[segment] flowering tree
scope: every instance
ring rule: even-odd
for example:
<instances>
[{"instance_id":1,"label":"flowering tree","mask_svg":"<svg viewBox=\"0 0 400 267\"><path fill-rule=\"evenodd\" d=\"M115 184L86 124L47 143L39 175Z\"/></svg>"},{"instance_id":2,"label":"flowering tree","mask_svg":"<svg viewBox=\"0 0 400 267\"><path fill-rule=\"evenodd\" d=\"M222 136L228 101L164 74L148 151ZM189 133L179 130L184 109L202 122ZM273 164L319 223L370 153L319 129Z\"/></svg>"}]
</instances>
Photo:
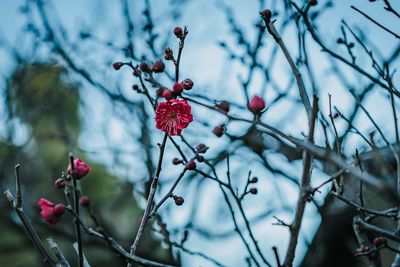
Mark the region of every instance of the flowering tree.
<instances>
[{"instance_id":1,"label":"flowering tree","mask_svg":"<svg viewBox=\"0 0 400 267\"><path fill-rule=\"evenodd\" d=\"M248 266L287 266L300 265L302 259L296 256L303 247L307 215L319 213L323 221L313 242L305 254L303 264L311 267L310 256L318 266L328 266L323 260L334 254L329 247L331 229L350 230L350 234L342 235L335 251L346 252L344 236L349 239L351 255L332 259L333 266L355 265L361 259L370 266L400 266L398 212L400 180L398 146L397 104L400 94L396 87L397 80L392 65L397 62L400 48L395 41L398 35L355 6L347 7L389 36L395 44L391 55L380 55L379 49L371 48L376 40L370 39L344 21L340 25L341 37L334 39L340 49L330 48L315 27L319 18L333 6L331 2L321 3L311 0L269 4L259 1L261 11L255 28L256 36L254 41L247 38L234 18L230 7L220 4L227 16L235 42L219 42L232 61L246 68L245 77L240 76L236 92L214 95L205 90L200 94L195 77L182 79L185 42L196 32L189 32L188 28L177 26L163 33L178 44L176 51L166 45L158 50L149 1L145 4L147 55L138 56L132 39L134 30L127 0L122 2L127 28L127 45L122 51L126 59L112 63L113 68L119 72L130 71L135 79L132 89L109 89L97 76L78 64L68 53L68 47L49 20L44 2L27 3L28 15L33 7L37 10L43 29L32 27L39 32L44 31L48 42L70 71L100 91L115 104L114 110L121 113L120 119L130 121L132 114L139 113L139 142L143 147L142 156L135 159L145 161L145 180L134 182L141 187L141 200L146 199L141 217L131 221L134 231L129 238L130 247L122 245L104 228L91 207L92 202L81 188L93 169L70 153L67 168L55 182L56 187L64 192L65 202L56 204L44 198L38 201L43 219L50 225L56 225L70 214L74 225L79 266L90 266L90 257L86 258L84 235L104 241L108 248L126 260L126 265L167 266L174 263L149 259L139 254L146 232L153 231L169 248L201 259L211 265L223 266L232 264L229 257L216 257L218 253L198 251L188 239L193 234L223 239L233 236ZM17 164L15 197L8 189L5 194L45 263L52 266L69 266L69 261L52 238L49 243L54 253L50 253L37 234L23 208L20 169ZM386 120L378 122L368 100L369 93L381 97ZM184 224L175 223L174 215L187 204L191 215L184 217ZM398 22L399 14L389 1L381 1L386 11L385 16L391 16ZM198 216L202 207L207 207L208 227L202 226ZM342 221L333 227L323 223L332 217L332 208ZM340 93L350 99L350 111L342 112ZM284 237L265 234L267 226L285 233ZM104 42L89 33L81 32L80 38ZM224 216L210 216L211 207L223 210ZM325 87L328 80L336 89L330 95ZM286 29L294 30L296 36L282 35ZM325 68L317 69L315 59L325 63ZM229 225L228 229L215 224L220 220ZM297 48L293 48L286 39L291 37ZM110 41L105 43L109 49L117 47ZM282 68L290 70L282 76ZM207 191L200 190L207 182ZM164 60L158 59L163 50ZM310 49L319 51L311 54Z\"/></svg>"}]
</instances>

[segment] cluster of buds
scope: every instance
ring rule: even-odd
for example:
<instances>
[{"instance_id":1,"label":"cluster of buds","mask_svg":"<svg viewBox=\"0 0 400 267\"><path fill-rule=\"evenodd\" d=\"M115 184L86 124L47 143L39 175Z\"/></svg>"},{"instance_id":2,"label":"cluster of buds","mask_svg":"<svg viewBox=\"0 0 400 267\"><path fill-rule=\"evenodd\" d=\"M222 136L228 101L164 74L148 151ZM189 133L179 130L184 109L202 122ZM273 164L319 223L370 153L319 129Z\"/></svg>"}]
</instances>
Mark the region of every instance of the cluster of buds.
<instances>
[{"instance_id":1,"label":"cluster of buds","mask_svg":"<svg viewBox=\"0 0 400 267\"><path fill-rule=\"evenodd\" d=\"M41 215L44 220L51 225L55 225L56 224L61 220L61 216L65 213L65 208L63 204L55 204L46 199L42 198L38 201L38 205L40 206L41 210Z\"/></svg>"},{"instance_id":2,"label":"cluster of buds","mask_svg":"<svg viewBox=\"0 0 400 267\"><path fill-rule=\"evenodd\" d=\"M161 87L156 90L156 93L157 97L163 97L167 100L175 99L178 96L185 90L191 90L194 84L192 80L188 78L180 82L175 82L172 88L172 90L164 87Z\"/></svg>"},{"instance_id":3,"label":"cluster of buds","mask_svg":"<svg viewBox=\"0 0 400 267\"><path fill-rule=\"evenodd\" d=\"M152 64L151 67L145 62L141 62L139 66L139 67L142 72L150 74L154 72L155 73L160 73L164 72L165 68L165 64L161 61L163 60L158 60Z\"/></svg>"},{"instance_id":4,"label":"cluster of buds","mask_svg":"<svg viewBox=\"0 0 400 267\"><path fill-rule=\"evenodd\" d=\"M68 185L67 181L69 181L72 177L79 180L88 175L90 171L90 167L84 162L78 158L73 161L74 167L73 165L73 169L70 163L67 168L67 172L69 176L62 175L62 177L55 179L54 186L58 189L63 189ZM45 221L51 225L57 224L61 219L62 215L64 214L66 209L64 205L60 203L59 204L55 204L48 200L44 198L39 198L38 204L41 209L41 216ZM83 206L88 207L90 203L89 197L83 195L80 199L80 204Z\"/></svg>"}]
</instances>

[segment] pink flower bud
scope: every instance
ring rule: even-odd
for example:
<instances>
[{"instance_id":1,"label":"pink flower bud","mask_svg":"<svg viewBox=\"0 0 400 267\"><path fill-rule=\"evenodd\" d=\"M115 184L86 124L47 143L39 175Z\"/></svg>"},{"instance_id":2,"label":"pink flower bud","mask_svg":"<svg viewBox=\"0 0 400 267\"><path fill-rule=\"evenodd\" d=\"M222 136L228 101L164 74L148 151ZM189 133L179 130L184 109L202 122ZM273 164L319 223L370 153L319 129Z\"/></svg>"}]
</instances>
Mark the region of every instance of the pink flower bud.
<instances>
[{"instance_id":1,"label":"pink flower bud","mask_svg":"<svg viewBox=\"0 0 400 267\"><path fill-rule=\"evenodd\" d=\"M194 84L192 80L188 78L184 80L181 83L183 87L183 89L187 90L191 90L192 89Z\"/></svg>"},{"instance_id":2,"label":"pink flower bud","mask_svg":"<svg viewBox=\"0 0 400 267\"><path fill-rule=\"evenodd\" d=\"M173 91L178 95L182 93L183 91L183 85L181 83L177 82L173 85Z\"/></svg>"},{"instance_id":3,"label":"pink flower bud","mask_svg":"<svg viewBox=\"0 0 400 267\"><path fill-rule=\"evenodd\" d=\"M256 95L250 101L248 105L248 109L255 114L259 114L265 107L265 102L263 98Z\"/></svg>"},{"instance_id":4,"label":"pink flower bud","mask_svg":"<svg viewBox=\"0 0 400 267\"><path fill-rule=\"evenodd\" d=\"M178 27L175 27L173 31L175 35L177 38L181 38L183 35L183 31L181 27L177 26Z\"/></svg>"},{"instance_id":5,"label":"pink flower bud","mask_svg":"<svg viewBox=\"0 0 400 267\"><path fill-rule=\"evenodd\" d=\"M152 65L151 70L156 73L162 73L165 69L165 64L160 60L157 61Z\"/></svg>"},{"instance_id":6,"label":"pink flower bud","mask_svg":"<svg viewBox=\"0 0 400 267\"><path fill-rule=\"evenodd\" d=\"M80 204L85 207L88 207L90 204L90 200L88 196L81 196L79 200Z\"/></svg>"},{"instance_id":7,"label":"pink flower bud","mask_svg":"<svg viewBox=\"0 0 400 267\"><path fill-rule=\"evenodd\" d=\"M74 160L74 172L76 179L80 179L84 177L89 173L90 169L90 167L84 162L78 158ZM71 166L69 163L67 170L68 174L71 175L72 175L72 171Z\"/></svg>"},{"instance_id":8,"label":"pink flower bud","mask_svg":"<svg viewBox=\"0 0 400 267\"><path fill-rule=\"evenodd\" d=\"M115 62L114 64L113 62L113 67L115 70L119 70L124 64L121 62Z\"/></svg>"}]
</instances>

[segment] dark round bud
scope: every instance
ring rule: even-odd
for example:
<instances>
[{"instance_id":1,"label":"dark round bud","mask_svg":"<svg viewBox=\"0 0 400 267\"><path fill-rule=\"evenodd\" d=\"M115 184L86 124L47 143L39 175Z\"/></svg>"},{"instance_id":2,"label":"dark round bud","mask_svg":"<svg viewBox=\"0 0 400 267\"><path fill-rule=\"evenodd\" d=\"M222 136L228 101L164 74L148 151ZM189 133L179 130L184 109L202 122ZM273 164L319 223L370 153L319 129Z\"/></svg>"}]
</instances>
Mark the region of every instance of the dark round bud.
<instances>
[{"instance_id":1,"label":"dark round bud","mask_svg":"<svg viewBox=\"0 0 400 267\"><path fill-rule=\"evenodd\" d=\"M258 182L258 178L257 177L253 177L250 181L250 183L257 183Z\"/></svg>"},{"instance_id":2,"label":"dark round bud","mask_svg":"<svg viewBox=\"0 0 400 267\"><path fill-rule=\"evenodd\" d=\"M135 84L135 85L132 86L132 89L135 91L140 91L139 86Z\"/></svg>"},{"instance_id":3,"label":"dark round bud","mask_svg":"<svg viewBox=\"0 0 400 267\"><path fill-rule=\"evenodd\" d=\"M181 83L183 87L183 89L187 90L191 90L192 89L194 84L192 80L188 78L184 80Z\"/></svg>"},{"instance_id":4,"label":"dark round bud","mask_svg":"<svg viewBox=\"0 0 400 267\"><path fill-rule=\"evenodd\" d=\"M114 64L113 62L113 68L116 70L118 70L125 64L121 62L115 62Z\"/></svg>"},{"instance_id":5,"label":"dark round bud","mask_svg":"<svg viewBox=\"0 0 400 267\"><path fill-rule=\"evenodd\" d=\"M170 100L174 98L174 97L171 90L167 89L164 89L162 95L166 100Z\"/></svg>"},{"instance_id":6,"label":"dark round bud","mask_svg":"<svg viewBox=\"0 0 400 267\"><path fill-rule=\"evenodd\" d=\"M175 165L181 164L182 162L182 160L177 158L173 158L172 163Z\"/></svg>"},{"instance_id":7,"label":"dark round bud","mask_svg":"<svg viewBox=\"0 0 400 267\"><path fill-rule=\"evenodd\" d=\"M139 67L142 72L149 73L151 72L151 70L147 63L143 62L141 62L139 66Z\"/></svg>"},{"instance_id":8,"label":"dark round bud","mask_svg":"<svg viewBox=\"0 0 400 267\"><path fill-rule=\"evenodd\" d=\"M314 6L318 4L318 1L316 0L309 0L309 4L310 6Z\"/></svg>"},{"instance_id":9,"label":"dark round bud","mask_svg":"<svg viewBox=\"0 0 400 267\"><path fill-rule=\"evenodd\" d=\"M141 76L141 71L137 66L136 68L134 68L133 74L136 78L137 77Z\"/></svg>"},{"instance_id":10,"label":"dark round bud","mask_svg":"<svg viewBox=\"0 0 400 267\"><path fill-rule=\"evenodd\" d=\"M249 191L250 193L255 195L255 194L259 193L258 192L257 188L251 188Z\"/></svg>"},{"instance_id":11,"label":"dark round bud","mask_svg":"<svg viewBox=\"0 0 400 267\"><path fill-rule=\"evenodd\" d=\"M199 155L198 157L197 155L197 161L200 162L204 162L204 157Z\"/></svg>"},{"instance_id":12,"label":"dark round bud","mask_svg":"<svg viewBox=\"0 0 400 267\"><path fill-rule=\"evenodd\" d=\"M60 189L65 187L66 186L66 182L63 178L60 178L56 179L56 180L54 184L57 189Z\"/></svg>"},{"instance_id":13,"label":"dark round bud","mask_svg":"<svg viewBox=\"0 0 400 267\"><path fill-rule=\"evenodd\" d=\"M156 92L156 96L158 97L162 97L163 95L163 91L167 88L163 88L161 87L157 89Z\"/></svg>"},{"instance_id":14,"label":"dark round bud","mask_svg":"<svg viewBox=\"0 0 400 267\"><path fill-rule=\"evenodd\" d=\"M88 207L90 204L90 200L88 196L81 196L79 200L80 204L85 207Z\"/></svg>"},{"instance_id":15,"label":"dark round bud","mask_svg":"<svg viewBox=\"0 0 400 267\"><path fill-rule=\"evenodd\" d=\"M171 48L167 47L166 49L165 47L164 53L165 51L164 56L165 60L171 60L175 57L173 57L173 52Z\"/></svg>"},{"instance_id":16,"label":"dark round bud","mask_svg":"<svg viewBox=\"0 0 400 267\"><path fill-rule=\"evenodd\" d=\"M173 85L173 89L174 93L178 95L182 93L183 91L183 85L181 83L177 82Z\"/></svg>"},{"instance_id":17,"label":"dark round bud","mask_svg":"<svg viewBox=\"0 0 400 267\"><path fill-rule=\"evenodd\" d=\"M194 161L190 161L186 164L186 168L189 170L195 170L196 168L196 163Z\"/></svg>"},{"instance_id":18,"label":"dark round bud","mask_svg":"<svg viewBox=\"0 0 400 267\"><path fill-rule=\"evenodd\" d=\"M165 64L160 60L157 61L152 65L151 70L156 73L162 73L165 69Z\"/></svg>"},{"instance_id":19,"label":"dark round bud","mask_svg":"<svg viewBox=\"0 0 400 267\"><path fill-rule=\"evenodd\" d=\"M379 247L385 244L386 244L387 240L383 237L377 237L373 240L373 244L377 247Z\"/></svg>"},{"instance_id":20,"label":"dark round bud","mask_svg":"<svg viewBox=\"0 0 400 267\"><path fill-rule=\"evenodd\" d=\"M200 143L202 144L199 144L196 148L196 149L198 152L199 153L205 153L207 151L208 147L204 144Z\"/></svg>"},{"instance_id":21,"label":"dark round bud","mask_svg":"<svg viewBox=\"0 0 400 267\"><path fill-rule=\"evenodd\" d=\"M173 31L175 35L177 38L181 38L183 35L183 31L181 27L177 26L178 27L175 27Z\"/></svg>"},{"instance_id":22,"label":"dark round bud","mask_svg":"<svg viewBox=\"0 0 400 267\"><path fill-rule=\"evenodd\" d=\"M54 207L54 214L58 216L60 216L64 214L65 212L65 208L63 204L56 204Z\"/></svg>"},{"instance_id":23,"label":"dark round bud","mask_svg":"<svg viewBox=\"0 0 400 267\"><path fill-rule=\"evenodd\" d=\"M230 103L226 101L221 101L221 102L217 104L217 106L218 108L226 113L228 113L230 109Z\"/></svg>"},{"instance_id":24,"label":"dark round bud","mask_svg":"<svg viewBox=\"0 0 400 267\"><path fill-rule=\"evenodd\" d=\"M184 200L183 198L179 196L175 196L174 199L176 205L179 206L183 205L184 201Z\"/></svg>"},{"instance_id":25,"label":"dark round bud","mask_svg":"<svg viewBox=\"0 0 400 267\"><path fill-rule=\"evenodd\" d=\"M261 10L260 14L262 18L263 18L266 23L269 23L272 16L272 14L271 10L267 9L262 11Z\"/></svg>"},{"instance_id":26,"label":"dark round bud","mask_svg":"<svg viewBox=\"0 0 400 267\"><path fill-rule=\"evenodd\" d=\"M220 137L224 134L225 130L225 126L226 125L222 124L217 126L213 129L213 133L218 137Z\"/></svg>"}]
</instances>

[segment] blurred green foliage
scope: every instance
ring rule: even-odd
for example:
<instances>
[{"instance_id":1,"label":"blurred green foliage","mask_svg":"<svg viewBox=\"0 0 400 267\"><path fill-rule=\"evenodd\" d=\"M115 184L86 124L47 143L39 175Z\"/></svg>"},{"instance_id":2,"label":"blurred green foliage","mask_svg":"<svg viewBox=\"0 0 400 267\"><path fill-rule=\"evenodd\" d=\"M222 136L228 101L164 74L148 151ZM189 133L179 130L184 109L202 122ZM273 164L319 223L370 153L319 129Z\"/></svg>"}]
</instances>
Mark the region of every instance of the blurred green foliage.
<instances>
[{"instance_id":1,"label":"blurred green foliage","mask_svg":"<svg viewBox=\"0 0 400 267\"><path fill-rule=\"evenodd\" d=\"M60 176L68 164L68 153L78 151L77 140L81 126L78 112L80 95L78 86L69 80L67 71L61 66L55 63L38 63L23 65L17 69L10 79L6 92L5 101L9 115L5 127L9 132L0 141L0 185L2 190L9 188L14 192L15 185L14 174L14 165L20 162L23 187L23 200L25 210L32 220L33 225L44 242L48 236L54 236L70 263L75 267L77 258L71 244L76 241L71 217L66 214L60 223L54 226L49 226L41 218L37 201L41 196L57 203L64 202L64 193L53 186L54 180ZM110 174L104 166L95 163L81 153L74 153L91 166L91 173L81 181L83 192L90 197L92 205L105 229L128 250L134 235L142 212L132 195L133 185ZM0 266L43 266L42 262L20 224L14 215L8 202L3 198L0 202ZM125 261L107 248L106 243L84 235L84 251L92 266L125 266ZM174 264L171 251L161 247L160 241L156 240L147 232L139 249L138 254L144 257ZM82 211L84 220L90 224L88 216Z\"/></svg>"}]
</instances>

